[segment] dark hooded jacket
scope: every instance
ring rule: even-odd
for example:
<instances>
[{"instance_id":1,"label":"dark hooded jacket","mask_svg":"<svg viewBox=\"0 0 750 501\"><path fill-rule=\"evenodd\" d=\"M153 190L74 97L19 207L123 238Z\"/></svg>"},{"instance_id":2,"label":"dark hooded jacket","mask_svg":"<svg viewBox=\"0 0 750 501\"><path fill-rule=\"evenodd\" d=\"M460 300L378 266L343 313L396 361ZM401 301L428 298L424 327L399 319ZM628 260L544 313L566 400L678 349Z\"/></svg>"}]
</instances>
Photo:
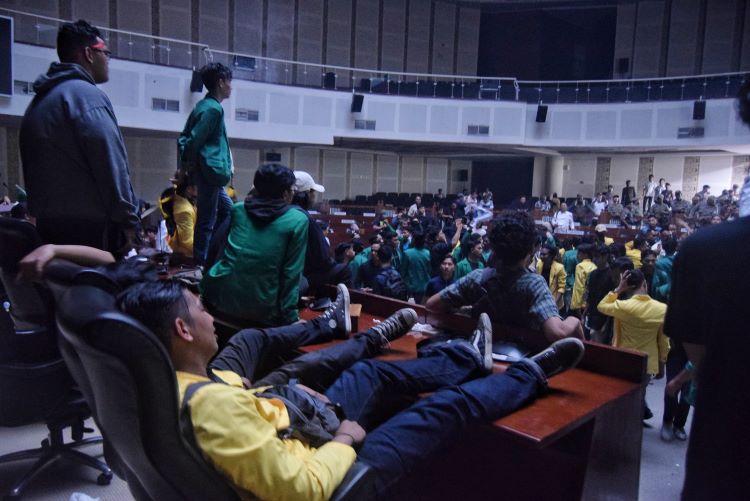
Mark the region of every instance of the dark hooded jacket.
<instances>
[{"instance_id":1,"label":"dark hooded jacket","mask_svg":"<svg viewBox=\"0 0 750 501\"><path fill-rule=\"evenodd\" d=\"M69 63L53 63L46 74L39 77L34 84L35 96L25 112L20 131L20 148L28 197L29 212L39 220L82 223L91 222L99 227L124 229L133 228L138 224L137 203L130 181L127 155L122 136L110 101L104 92L98 88L90 75L80 65Z\"/></svg>"},{"instance_id":2,"label":"dark hooded jacket","mask_svg":"<svg viewBox=\"0 0 750 501\"><path fill-rule=\"evenodd\" d=\"M212 310L230 320L237 321L245 325L287 325L298 320L299 283L304 265L308 234L308 218L298 210L288 210L292 207L282 200L250 197L244 202L235 204L232 210L230 228L220 257L205 276L201 284L203 298Z\"/></svg>"}]
</instances>

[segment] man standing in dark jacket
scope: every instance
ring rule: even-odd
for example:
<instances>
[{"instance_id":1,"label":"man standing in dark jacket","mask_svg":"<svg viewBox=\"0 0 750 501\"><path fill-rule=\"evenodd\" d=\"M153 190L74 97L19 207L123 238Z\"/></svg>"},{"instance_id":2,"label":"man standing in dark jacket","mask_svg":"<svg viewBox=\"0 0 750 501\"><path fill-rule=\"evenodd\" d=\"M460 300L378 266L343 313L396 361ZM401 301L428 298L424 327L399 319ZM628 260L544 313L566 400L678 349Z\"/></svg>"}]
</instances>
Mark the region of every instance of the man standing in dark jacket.
<instances>
[{"instance_id":1,"label":"man standing in dark jacket","mask_svg":"<svg viewBox=\"0 0 750 501\"><path fill-rule=\"evenodd\" d=\"M139 218L137 214L138 203L130 182L126 149L110 100L96 85L109 81L108 68L110 53L99 31L82 19L74 23L66 23L58 31L57 50L61 63L51 63L49 71L34 82L35 96L25 113L20 130L20 150L27 190L29 211L37 220L37 229L47 243L85 245L112 252L115 256L125 253L134 246Z\"/></svg>"},{"instance_id":2,"label":"man standing in dark jacket","mask_svg":"<svg viewBox=\"0 0 750 501\"><path fill-rule=\"evenodd\" d=\"M351 285L351 272L347 263L336 263L331 254L329 245L321 228L315 221L308 211L315 206L317 194L326 192L324 186L317 184L309 173L302 171L294 171L296 192L293 199L293 204L306 215L309 221L307 248L303 274L309 284L309 291L314 293L319 286L326 284L340 284Z\"/></svg>"}]
</instances>

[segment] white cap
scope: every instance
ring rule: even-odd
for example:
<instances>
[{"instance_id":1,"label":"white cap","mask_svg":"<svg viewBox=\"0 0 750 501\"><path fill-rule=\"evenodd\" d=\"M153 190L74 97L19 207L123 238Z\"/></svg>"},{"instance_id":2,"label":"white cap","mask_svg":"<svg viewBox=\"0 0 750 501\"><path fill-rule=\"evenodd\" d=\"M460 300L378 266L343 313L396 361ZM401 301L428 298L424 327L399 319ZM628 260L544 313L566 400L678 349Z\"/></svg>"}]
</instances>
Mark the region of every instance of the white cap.
<instances>
[{"instance_id":1,"label":"white cap","mask_svg":"<svg viewBox=\"0 0 750 501\"><path fill-rule=\"evenodd\" d=\"M295 179L295 187L298 192L303 192L313 190L321 193L325 192L325 188L321 185L316 183L311 175L306 172L302 171L294 171Z\"/></svg>"}]
</instances>

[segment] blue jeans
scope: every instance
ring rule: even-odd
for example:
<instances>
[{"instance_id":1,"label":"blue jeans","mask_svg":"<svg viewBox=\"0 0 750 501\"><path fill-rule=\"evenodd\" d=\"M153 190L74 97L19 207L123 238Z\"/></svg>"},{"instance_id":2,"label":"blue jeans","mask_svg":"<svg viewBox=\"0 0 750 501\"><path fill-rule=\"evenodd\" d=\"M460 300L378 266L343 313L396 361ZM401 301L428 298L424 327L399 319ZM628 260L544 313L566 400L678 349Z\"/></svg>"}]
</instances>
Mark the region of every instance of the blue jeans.
<instances>
[{"instance_id":1,"label":"blue jeans","mask_svg":"<svg viewBox=\"0 0 750 501\"><path fill-rule=\"evenodd\" d=\"M232 208L232 202L223 187L208 185L199 171L195 178L197 190L197 219L195 228L193 253L195 265L204 265L214 228L219 227L225 218L229 216Z\"/></svg>"},{"instance_id":2,"label":"blue jeans","mask_svg":"<svg viewBox=\"0 0 750 501\"><path fill-rule=\"evenodd\" d=\"M533 401L541 390L546 387L546 378L538 365L529 360L524 360L509 367L506 372L463 383L471 374L470 366L457 350L449 346L444 349L436 350L432 356L403 362L386 362L371 360L357 363L343 374L325 394L333 401L340 403L349 419L358 420L366 428L368 413L378 406L378 399L391 392L408 392L413 394L437 390L434 394L417 402L389 419L369 433L357 455L375 471L378 497L382 497L417 465L459 436L469 424L494 420L506 415Z\"/></svg>"}]
</instances>

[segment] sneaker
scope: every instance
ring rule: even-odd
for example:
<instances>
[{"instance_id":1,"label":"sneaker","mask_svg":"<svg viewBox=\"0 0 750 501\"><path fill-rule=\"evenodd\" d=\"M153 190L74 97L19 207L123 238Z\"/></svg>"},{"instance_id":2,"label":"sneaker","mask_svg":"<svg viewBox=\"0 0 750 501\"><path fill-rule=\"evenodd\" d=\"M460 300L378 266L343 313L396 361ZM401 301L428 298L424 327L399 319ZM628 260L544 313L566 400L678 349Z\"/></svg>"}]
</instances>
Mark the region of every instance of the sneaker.
<instances>
[{"instance_id":1,"label":"sneaker","mask_svg":"<svg viewBox=\"0 0 750 501\"><path fill-rule=\"evenodd\" d=\"M404 308L396 312L386 319L372 327L370 331L379 335L381 339L381 347L385 348L389 347L391 341L399 338L408 332L413 325L417 323L418 316L415 310L411 308Z\"/></svg>"},{"instance_id":2,"label":"sneaker","mask_svg":"<svg viewBox=\"0 0 750 501\"><path fill-rule=\"evenodd\" d=\"M650 408L646 405L644 408L644 412L643 419L644 421L653 418L653 413Z\"/></svg>"},{"instance_id":3,"label":"sneaker","mask_svg":"<svg viewBox=\"0 0 750 501\"><path fill-rule=\"evenodd\" d=\"M535 355L530 359L539 365L548 378L574 367L581 359L585 350L583 342L576 338L565 338L555 342L546 349Z\"/></svg>"},{"instance_id":4,"label":"sneaker","mask_svg":"<svg viewBox=\"0 0 750 501\"><path fill-rule=\"evenodd\" d=\"M346 339L351 331L351 319L349 311L350 299L348 290L346 286L342 284L337 284L337 294L336 298L328 308L318 317L321 321L326 322L333 331L334 338L341 339Z\"/></svg>"},{"instance_id":5,"label":"sneaker","mask_svg":"<svg viewBox=\"0 0 750 501\"><path fill-rule=\"evenodd\" d=\"M492 326L489 318L486 313L481 313L477 326L473 333L471 340L472 346L478 351L481 358L481 366L484 373L491 374L493 366L492 351Z\"/></svg>"},{"instance_id":6,"label":"sneaker","mask_svg":"<svg viewBox=\"0 0 750 501\"><path fill-rule=\"evenodd\" d=\"M681 441L686 441L688 437L684 429L685 428L675 426L673 429L675 438L676 438Z\"/></svg>"},{"instance_id":7,"label":"sneaker","mask_svg":"<svg viewBox=\"0 0 750 501\"><path fill-rule=\"evenodd\" d=\"M663 423L660 434L661 440L668 442L672 441L676 437L671 423Z\"/></svg>"}]
</instances>

